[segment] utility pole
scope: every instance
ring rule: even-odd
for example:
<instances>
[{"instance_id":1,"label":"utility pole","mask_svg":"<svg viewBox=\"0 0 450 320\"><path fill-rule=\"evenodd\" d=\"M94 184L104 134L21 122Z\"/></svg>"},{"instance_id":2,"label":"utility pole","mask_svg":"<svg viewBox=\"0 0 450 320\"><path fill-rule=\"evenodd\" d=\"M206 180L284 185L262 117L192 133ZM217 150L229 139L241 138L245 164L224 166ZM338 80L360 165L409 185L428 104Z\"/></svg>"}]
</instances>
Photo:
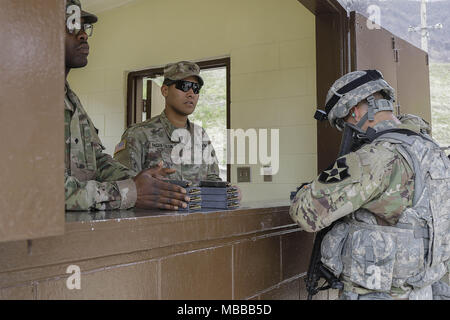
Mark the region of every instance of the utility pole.
<instances>
[{"instance_id":1,"label":"utility pole","mask_svg":"<svg viewBox=\"0 0 450 320\"><path fill-rule=\"evenodd\" d=\"M408 29L408 32L420 32L421 34L421 48L426 52L428 52L428 46L429 30L438 29L442 29L443 27L442 23L437 23L436 25L432 26L428 26L427 23L427 9L426 4L428 0L421 0L421 14L420 12L421 20L421 25L417 27L412 27L411 25Z\"/></svg>"}]
</instances>

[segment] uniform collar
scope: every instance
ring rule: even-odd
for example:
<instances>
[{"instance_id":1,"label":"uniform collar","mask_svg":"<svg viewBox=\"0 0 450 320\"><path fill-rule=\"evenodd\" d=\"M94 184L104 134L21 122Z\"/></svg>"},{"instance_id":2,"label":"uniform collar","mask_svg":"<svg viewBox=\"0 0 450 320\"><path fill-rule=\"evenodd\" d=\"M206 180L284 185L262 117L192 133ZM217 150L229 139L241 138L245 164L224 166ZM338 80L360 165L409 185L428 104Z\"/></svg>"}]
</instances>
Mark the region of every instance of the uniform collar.
<instances>
[{"instance_id":1,"label":"uniform collar","mask_svg":"<svg viewBox=\"0 0 450 320\"><path fill-rule=\"evenodd\" d=\"M391 129L407 129L413 131L417 133L420 133L420 126L413 124L415 123L406 122L402 122L399 124L392 120L385 120L376 124L373 128L378 132Z\"/></svg>"},{"instance_id":2,"label":"uniform collar","mask_svg":"<svg viewBox=\"0 0 450 320\"><path fill-rule=\"evenodd\" d=\"M376 124L376 125L372 128L376 130L376 132L380 132L386 130L397 128L399 127L399 124L392 120L385 120Z\"/></svg>"},{"instance_id":3,"label":"uniform collar","mask_svg":"<svg viewBox=\"0 0 450 320\"><path fill-rule=\"evenodd\" d=\"M65 109L67 110L71 110L69 111L74 112L75 108L72 101L70 97L71 94L73 94L72 90L71 90L69 85L66 79L65 84L65 89L64 87L65 93Z\"/></svg>"},{"instance_id":4,"label":"uniform collar","mask_svg":"<svg viewBox=\"0 0 450 320\"><path fill-rule=\"evenodd\" d=\"M160 119L166 133L170 141L171 140L173 142L180 142L178 141L173 141L171 138L174 130L179 129L173 125L167 117L165 113L165 111L164 109L160 115ZM188 118L187 121L185 128L184 126L184 128L188 130L192 133L193 126L192 125Z\"/></svg>"}]
</instances>

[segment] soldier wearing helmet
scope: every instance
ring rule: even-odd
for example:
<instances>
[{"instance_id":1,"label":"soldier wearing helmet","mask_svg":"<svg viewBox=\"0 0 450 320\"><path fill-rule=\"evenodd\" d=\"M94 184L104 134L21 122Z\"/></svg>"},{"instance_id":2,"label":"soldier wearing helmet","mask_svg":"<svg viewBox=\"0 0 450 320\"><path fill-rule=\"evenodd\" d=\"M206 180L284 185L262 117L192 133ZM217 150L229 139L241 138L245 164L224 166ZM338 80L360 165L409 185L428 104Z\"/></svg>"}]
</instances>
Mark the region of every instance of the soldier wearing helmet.
<instances>
[{"instance_id":1,"label":"soldier wearing helmet","mask_svg":"<svg viewBox=\"0 0 450 320\"><path fill-rule=\"evenodd\" d=\"M290 209L291 218L305 231L316 232L333 224L331 230L324 236L321 248L321 260L324 266L345 285L340 293L340 299L450 299L449 275L450 239L450 162L441 149L428 135L430 127L422 118L411 115L403 115L397 118L393 113L394 91L377 70L350 72L334 82L328 93L325 110L316 114L316 118L328 119L331 125L339 130L349 127L365 142L359 148L340 157L313 181L299 189L292 201Z\"/></svg>"}]
</instances>

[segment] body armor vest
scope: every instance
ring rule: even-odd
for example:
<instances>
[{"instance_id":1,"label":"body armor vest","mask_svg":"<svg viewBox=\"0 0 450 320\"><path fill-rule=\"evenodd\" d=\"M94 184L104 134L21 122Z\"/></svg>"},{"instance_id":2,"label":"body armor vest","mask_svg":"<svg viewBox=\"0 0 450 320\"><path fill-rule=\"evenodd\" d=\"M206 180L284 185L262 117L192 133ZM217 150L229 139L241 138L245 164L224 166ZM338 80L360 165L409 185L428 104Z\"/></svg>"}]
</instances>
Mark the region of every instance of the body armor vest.
<instances>
[{"instance_id":1,"label":"body armor vest","mask_svg":"<svg viewBox=\"0 0 450 320\"><path fill-rule=\"evenodd\" d=\"M396 150L405 158L415 173L413 206L403 211L397 224L393 226L378 226L375 216L365 209L359 209L335 224L324 238L322 245L322 262L337 276L370 290L389 293L392 287L400 288L407 284L416 290L427 287L439 280L448 272L450 252L450 161L438 145L426 136L408 136L404 134L390 132L380 136L375 141L386 141L395 145Z\"/></svg>"}]
</instances>

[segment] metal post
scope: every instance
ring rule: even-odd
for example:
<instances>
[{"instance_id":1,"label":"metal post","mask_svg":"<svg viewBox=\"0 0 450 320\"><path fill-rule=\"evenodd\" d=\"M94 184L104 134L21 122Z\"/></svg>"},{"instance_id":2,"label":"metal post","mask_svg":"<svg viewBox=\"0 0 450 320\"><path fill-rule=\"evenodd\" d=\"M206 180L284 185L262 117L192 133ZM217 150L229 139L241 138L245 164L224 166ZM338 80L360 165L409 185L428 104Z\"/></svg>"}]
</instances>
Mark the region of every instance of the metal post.
<instances>
[{"instance_id":1,"label":"metal post","mask_svg":"<svg viewBox=\"0 0 450 320\"><path fill-rule=\"evenodd\" d=\"M421 45L422 49L426 52L428 52L428 37L429 35L427 25L427 11L426 6L427 0L422 0L421 3Z\"/></svg>"},{"instance_id":2,"label":"metal post","mask_svg":"<svg viewBox=\"0 0 450 320\"><path fill-rule=\"evenodd\" d=\"M421 20L421 25L417 27L412 27L411 25L408 29L409 32L419 32L420 30L421 38L421 49L428 53L428 46L429 30L432 29L442 29L443 25L440 23L435 24L437 25L432 26L428 26L427 23L427 9L426 4L428 0L421 0L421 14L420 12Z\"/></svg>"}]
</instances>

